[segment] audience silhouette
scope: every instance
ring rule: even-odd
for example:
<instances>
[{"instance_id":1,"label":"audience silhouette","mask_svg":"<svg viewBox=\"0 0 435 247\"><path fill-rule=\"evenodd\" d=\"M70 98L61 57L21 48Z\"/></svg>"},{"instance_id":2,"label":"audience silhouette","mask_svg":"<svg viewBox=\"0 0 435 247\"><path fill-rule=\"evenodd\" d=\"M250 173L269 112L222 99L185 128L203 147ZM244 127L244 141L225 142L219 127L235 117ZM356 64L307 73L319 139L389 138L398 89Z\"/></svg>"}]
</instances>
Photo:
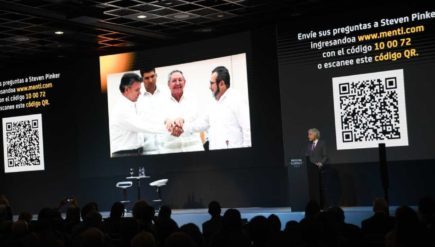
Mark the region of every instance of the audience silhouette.
<instances>
[{"instance_id":1,"label":"audience silhouette","mask_svg":"<svg viewBox=\"0 0 435 247\"><path fill-rule=\"evenodd\" d=\"M211 243L212 237L220 231L222 224L221 207L218 201L211 201L208 206L208 213L210 214L211 218L211 219L207 221L202 224L202 231L204 239L206 246L211 246Z\"/></svg>"},{"instance_id":2,"label":"audience silhouette","mask_svg":"<svg viewBox=\"0 0 435 247\"><path fill-rule=\"evenodd\" d=\"M243 219L239 210L232 208L226 210L223 215L220 204L216 201L209 202L210 219L202 224L202 231L196 224L188 223L180 227L172 218L172 210L167 204L160 207L157 217L153 207L143 200L137 201L132 208L132 217L126 217L124 204L116 202L112 205L109 217L104 219L99 211L97 202L86 203L81 209L76 198L63 199L57 208L41 208L35 221L28 212L20 212L14 222L11 205L5 196L0 195L0 247L88 247L254 247L282 247L286 246L307 247L326 247L333 246L344 247L359 246L378 247L435 246L435 200L430 197L424 197L418 203L417 210L407 206L401 206L396 209L394 216L390 216L388 203L383 198L376 198L373 203L373 215L361 222L361 227L347 223L343 209L339 207L332 207L323 211L315 200L307 203L304 217L300 222L294 221L286 222L283 231L281 219L276 215L256 216L247 221ZM61 212L65 213L63 218Z\"/></svg>"}]
</instances>

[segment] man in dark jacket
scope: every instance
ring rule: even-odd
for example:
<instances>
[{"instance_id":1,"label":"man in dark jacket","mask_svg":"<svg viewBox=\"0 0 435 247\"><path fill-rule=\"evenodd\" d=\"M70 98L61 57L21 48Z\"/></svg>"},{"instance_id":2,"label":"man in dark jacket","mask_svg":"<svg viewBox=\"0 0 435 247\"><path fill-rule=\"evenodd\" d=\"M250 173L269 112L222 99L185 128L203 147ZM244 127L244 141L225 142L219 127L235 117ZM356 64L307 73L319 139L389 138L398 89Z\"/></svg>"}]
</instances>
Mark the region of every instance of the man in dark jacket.
<instances>
[{"instance_id":1,"label":"man in dark jacket","mask_svg":"<svg viewBox=\"0 0 435 247\"><path fill-rule=\"evenodd\" d=\"M320 134L319 129L313 128L308 130L308 142L306 150L307 164L307 168L309 187L309 195L310 199L319 202L321 208L326 208L325 200L326 184L326 166L328 159L325 142L322 140L320 140Z\"/></svg>"}]
</instances>

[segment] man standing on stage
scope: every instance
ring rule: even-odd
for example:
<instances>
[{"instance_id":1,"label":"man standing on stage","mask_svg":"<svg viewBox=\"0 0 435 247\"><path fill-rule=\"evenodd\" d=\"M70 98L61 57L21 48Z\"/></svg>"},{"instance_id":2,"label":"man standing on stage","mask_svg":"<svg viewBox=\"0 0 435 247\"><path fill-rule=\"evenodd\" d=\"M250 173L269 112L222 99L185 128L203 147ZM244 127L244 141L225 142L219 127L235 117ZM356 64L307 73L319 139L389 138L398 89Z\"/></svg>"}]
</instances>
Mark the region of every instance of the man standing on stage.
<instances>
[{"instance_id":1,"label":"man standing on stage","mask_svg":"<svg viewBox=\"0 0 435 247\"><path fill-rule=\"evenodd\" d=\"M309 140L306 151L307 161L307 168L309 188L309 192L310 200L314 200L320 203L320 205L322 208L326 207L325 203L326 179L326 171L325 166L328 159L325 142L322 140L320 140L320 133L318 129L314 128L308 130L308 140Z\"/></svg>"}]
</instances>

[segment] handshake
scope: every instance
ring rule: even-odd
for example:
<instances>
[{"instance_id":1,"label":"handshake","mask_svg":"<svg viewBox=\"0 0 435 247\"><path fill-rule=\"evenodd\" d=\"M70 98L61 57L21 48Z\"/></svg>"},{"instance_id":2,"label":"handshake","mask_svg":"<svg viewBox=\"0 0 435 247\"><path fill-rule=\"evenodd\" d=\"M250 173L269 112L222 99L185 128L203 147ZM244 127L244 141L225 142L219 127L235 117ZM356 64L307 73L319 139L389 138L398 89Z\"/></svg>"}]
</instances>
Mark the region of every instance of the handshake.
<instances>
[{"instance_id":1,"label":"handshake","mask_svg":"<svg viewBox=\"0 0 435 247\"><path fill-rule=\"evenodd\" d=\"M184 119L180 118L175 118L177 119L166 119L165 122L166 129L167 129L169 133L173 136L178 137L184 132L183 127L184 123Z\"/></svg>"}]
</instances>

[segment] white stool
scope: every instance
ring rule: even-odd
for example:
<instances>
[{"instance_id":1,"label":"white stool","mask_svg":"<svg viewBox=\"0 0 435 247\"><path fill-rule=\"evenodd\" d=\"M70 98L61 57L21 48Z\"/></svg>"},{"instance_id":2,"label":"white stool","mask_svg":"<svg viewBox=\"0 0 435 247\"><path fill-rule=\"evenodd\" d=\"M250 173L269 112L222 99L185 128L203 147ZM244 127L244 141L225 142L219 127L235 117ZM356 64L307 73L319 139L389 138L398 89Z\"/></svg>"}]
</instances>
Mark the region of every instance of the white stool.
<instances>
[{"instance_id":1,"label":"white stool","mask_svg":"<svg viewBox=\"0 0 435 247\"><path fill-rule=\"evenodd\" d=\"M159 179L161 180L157 180L150 183L149 185L156 188L156 191L158 195L158 199L152 200L155 202L162 202L161 191L161 187L165 186L167 184L168 180L169 179Z\"/></svg>"},{"instance_id":2,"label":"white stool","mask_svg":"<svg viewBox=\"0 0 435 247\"><path fill-rule=\"evenodd\" d=\"M128 200L127 189L131 187L132 187L133 183L132 181L121 181L116 183L116 187L122 189L123 193L123 200L121 201L120 202L124 204L130 203L130 200Z\"/></svg>"}]
</instances>

